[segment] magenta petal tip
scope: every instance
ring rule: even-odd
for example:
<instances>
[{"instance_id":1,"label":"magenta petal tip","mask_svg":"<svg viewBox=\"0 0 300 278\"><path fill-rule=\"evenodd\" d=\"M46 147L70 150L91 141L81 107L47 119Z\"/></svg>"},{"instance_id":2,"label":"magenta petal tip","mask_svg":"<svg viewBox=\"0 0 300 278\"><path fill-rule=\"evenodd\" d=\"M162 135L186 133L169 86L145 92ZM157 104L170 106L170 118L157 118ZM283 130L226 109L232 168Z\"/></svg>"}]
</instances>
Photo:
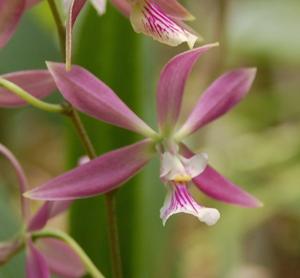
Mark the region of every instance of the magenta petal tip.
<instances>
[{"instance_id":1,"label":"magenta petal tip","mask_svg":"<svg viewBox=\"0 0 300 278\"><path fill-rule=\"evenodd\" d=\"M254 208L261 207L264 205L260 201L253 196L246 192L242 189L234 184L216 171L215 169L208 165L202 174L193 179L193 183L204 193L208 196L214 199L227 203L243 207Z\"/></svg>"},{"instance_id":2,"label":"magenta petal tip","mask_svg":"<svg viewBox=\"0 0 300 278\"><path fill-rule=\"evenodd\" d=\"M153 142L149 140L144 140L134 144L109 152L87 163L57 177L43 185L25 193L25 197L32 199L56 201L65 200L71 200L89 197L106 193L118 187L134 175L152 158L155 153Z\"/></svg>"}]
</instances>

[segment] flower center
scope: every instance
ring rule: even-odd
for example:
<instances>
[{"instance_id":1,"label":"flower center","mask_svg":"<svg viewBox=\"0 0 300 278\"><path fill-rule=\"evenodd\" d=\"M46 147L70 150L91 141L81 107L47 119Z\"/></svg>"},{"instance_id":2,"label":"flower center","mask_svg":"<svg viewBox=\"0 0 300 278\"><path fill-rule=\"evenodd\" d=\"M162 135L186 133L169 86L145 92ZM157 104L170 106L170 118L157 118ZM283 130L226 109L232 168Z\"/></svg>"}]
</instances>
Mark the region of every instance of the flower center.
<instances>
[{"instance_id":1,"label":"flower center","mask_svg":"<svg viewBox=\"0 0 300 278\"><path fill-rule=\"evenodd\" d=\"M182 183L186 183L191 181L192 179L193 178L189 175L185 174L179 174L177 175L173 178L174 183L175 182Z\"/></svg>"}]
</instances>

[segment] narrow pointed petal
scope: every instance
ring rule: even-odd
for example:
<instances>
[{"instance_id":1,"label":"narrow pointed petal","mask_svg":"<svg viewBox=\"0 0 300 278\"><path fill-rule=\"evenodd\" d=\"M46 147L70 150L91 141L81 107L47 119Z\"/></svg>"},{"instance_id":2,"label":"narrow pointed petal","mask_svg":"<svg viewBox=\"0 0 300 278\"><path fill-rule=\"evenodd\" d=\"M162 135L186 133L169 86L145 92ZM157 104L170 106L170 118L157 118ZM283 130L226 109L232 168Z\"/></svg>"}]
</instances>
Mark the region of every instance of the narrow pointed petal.
<instances>
[{"instance_id":1,"label":"narrow pointed petal","mask_svg":"<svg viewBox=\"0 0 300 278\"><path fill-rule=\"evenodd\" d=\"M131 130L146 136L155 134L155 132L147 125L133 112L122 101L109 87L89 72L83 68L78 66L73 66L71 71L67 72L65 69L63 64L55 63L48 63L48 67L56 82L57 86L65 98L66 99L79 110L90 115L91 116L114 125Z\"/></svg>"},{"instance_id":2,"label":"narrow pointed petal","mask_svg":"<svg viewBox=\"0 0 300 278\"><path fill-rule=\"evenodd\" d=\"M203 192L210 197L220 201L241 206L246 207L261 207L262 203L254 197L237 186L218 173L217 171L210 166L207 166L203 173L193 179L193 183Z\"/></svg>"},{"instance_id":3,"label":"narrow pointed petal","mask_svg":"<svg viewBox=\"0 0 300 278\"><path fill-rule=\"evenodd\" d=\"M25 7L26 1L24 0L0 0L0 48L4 47L14 33L23 14Z\"/></svg>"},{"instance_id":4,"label":"narrow pointed petal","mask_svg":"<svg viewBox=\"0 0 300 278\"><path fill-rule=\"evenodd\" d=\"M69 207L72 202L73 201L61 201L51 202L49 201L44 203L44 204L31 219L28 225L28 231L33 231L42 229L47 223L50 219L58 215L63 212Z\"/></svg>"},{"instance_id":5,"label":"narrow pointed petal","mask_svg":"<svg viewBox=\"0 0 300 278\"><path fill-rule=\"evenodd\" d=\"M170 17L152 0L145 0L143 1L138 1L132 6L132 10L130 16L130 20L132 25L134 29L137 33L142 33L151 37L155 40L170 46L177 46L182 43L186 42L191 49L199 38L196 35L181 27L175 20Z\"/></svg>"},{"instance_id":6,"label":"narrow pointed petal","mask_svg":"<svg viewBox=\"0 0 300 278\"><path fill-rule=\"evenodd\" d=\"M124 16L129 17L131 12L131 6L127 0L111 0L111 2Z\"/></svg>"},{"instance_id":7,"label":"narrow pointed petal","mask_svg":"<svg viewBox=\"0 0 300 278\"><path fill-rule=\"evenodd\" d=\"M66 66L67 70L70 70L72 62L72 30L76 20L82 9L87 1L88 0L73 0L70 2L65 3L65 5L69 5L68 10L66 24Z\"/></svg>"},{"instance_id":8,"label":"narrow pointed petal","mask_svg":"<svg viewBox=\"0 0 300 278\"><path fill-rule=\"evenodd\" d=\"M164 204L162 208L161 207L161 212L160 216L163 222L164 226L166 222L172 215L180 213L185 213L193 215L199 219L200 221L205 223L208 225L213 225L220 219L220 214L217 209L211 208L203 207L196 203L197 202L193 199L188 190L186 184L177 183L176 185L170 185L170 188Z\"/></svg>"},{"instance_id":9,"label":"narrow pointed petal","mask_svg":"<svg viewBox=\"0 0 300 278\"><path fill-rule=\"evenodd\" d=\"M85 268L82 263L80 259L67 244L59 240L53 239L47 239L43 238L38 241L39 250L44 256L48 266L51 272L61 277L70 278L78 278L84 276L85 272Z\"/></svg>"},{"instance_id":10,"label":"narrow pointed petal","mask_svg":"<svg viewBox=\"0 0 300 278\"><path fill-rule=\"evenodd\" d=\"M16 158L12 153L11 151L7 149L4 145L0 144L0 155L3 155L10 163L14 169L17 175L21 201L21 207L22 215L26 220L29 214L29 205L28 200L25 199L22 194L27 190L28 184L27 179L24 172L22 167Z\"/></svg>"},{"instance_id":11,"label":"narrow pointed petal","mask_svg":"<svg viewBox=\"0 0 300 278\"><path fill-rule=\"evenodd\" d=\"M107 2L106 0L90 0L91 3L94 7L99 15L103 15L104 14L106 10L106 6Z\"/></svg>"},{"instance_id":12,"label":"narrow pointed petal","mask_svg":"<svg viewBox=\"0 0 300 278\"><path fill-rule=\"evenodd\" d=\"M193 66L198 59L211 48L216 46L219 44L210 44L179 54L169 61L163 69L160 75L160 80L158 85L157 94L157 98L158 120L160 127L163 131L172 129L176 125L180 112L183 95L186 82L190 72L191 72Z\"/></svg>"},{"instance_id":13,"label":"narrow pointed petal","mask_svg":"<svg viewBox=\"0 0 300 278\"><path fill-rule=\"evenodd\" d=\"M210 197L227 203L234 204L245 207L261 207L262 203L258 200L224 177L220 174L212 167L208 165L202 173L198 176L193 179L193 183L203 192ZM180 143L180 152L184 157L189 158L195 154L185 145Z\"/></svg>"},{"instance_id":14,"label":"narrow pointed petal","mask_svg":"<svg viewBox=\"0 0 300 278\"><path fill-rule=\"evenodd\" d=\"M20 241L16 240L12 240L14 241L4 242L0 243L0 266L4 264L14 255L19 248L20 250L21 245L22 245Z\"/></svg>"},{"instance_id":15,"label":"narrow pointed petal","mask_svg":"<svg viewBox=\"0 0 300 278\"><path fill-rule=\"evenodd\" d=\"M47 263L43 255L34 247L33 243L29 240L28 243L26 258L26 270L27 278L50 278L50 274Z\"/></svg>"},{"instance_id":16,"label":"narrow pointed petal","mask_svg":"<svg viewBox=\"0 0 300 278\"><path fill-rule=\"evenodd\" d=\"M184 7L176 0L154 0L155 3L169 16L173 18L175 18L183 20L193 20L194 18L194 16Z\"/></svg>"},{"instance_id":17,"label":"narrow pointed petal","mask_svg":"<svg viewBox=\"0 0 300 278\"><path fill-rule=\"evenodd\" d=\"M127 180L133 176L152 158L155 153L155 149L152 142L148 140L144 140L137 143L105 154L54 179L41 186L26 193L26 197L43 200L69 200L94 196L108 192L118 187Z\"/></svg>"},{"instance_id":18,"label":"narrow pointed petal","mask_svg":"<svg viewBox=\"0 0 300 278\"><path fill-rule=\"evenodd\" d=\"M252 68L243 68L228 72L217 79L202 95L185 123L178 132L178 137L182 138L189 135L205 125L220 117L221 116L231 109L245 97L249 90L254 80L256 73L256 69Z\"/></svg>"},{"instance_id":19,"label":"narrow pointed petal","mask_svg":"<svg viewBox=\"0 0 300 278\"><path fill-rule=\"evenodd\" d=\"M5 74L0 76L0 77L5 79L14 83L35 97L40 99L44 98L49 95L56 90L56 85L50 73L46 70L28 70L26 71L22 71ZM27 104L26 102L17 96L3 88L0 87L0 107L17 107L22 106Z\"/></svg>"}]
</instances>

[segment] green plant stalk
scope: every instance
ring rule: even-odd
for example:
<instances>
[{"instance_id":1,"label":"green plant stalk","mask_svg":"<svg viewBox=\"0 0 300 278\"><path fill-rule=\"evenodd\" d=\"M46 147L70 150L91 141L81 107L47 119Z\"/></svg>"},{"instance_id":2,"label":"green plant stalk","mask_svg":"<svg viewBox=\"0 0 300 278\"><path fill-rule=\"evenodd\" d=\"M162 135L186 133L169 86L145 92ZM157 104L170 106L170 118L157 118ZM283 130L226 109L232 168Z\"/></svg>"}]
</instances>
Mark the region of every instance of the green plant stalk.
<instances>
[{"instance_id":1,"label":"green plant stalk","mask_svg":"<svg viewBox=\"0 0 300 278\"><path fill-rule=\"evenodd\" d=\"M13 83L5 79L1 78L0 79L0 87L2 87L6 89L12 93L18 96L28 103L37 108L48 112L61 113L65 113L66 109L61 105L55 104L50 104L46 102L40 100L34 97L20 87Z\"/></svg>"},{"instance_id":2,"label":"green plant stalk","mask_svg":"<svg viewBox=\"0 0 300 278\"><path fill-rule=\"evenodd\" d=\"M82 248L77 243L74 239L67 234L61 231L55 230L43 230L32 233L32 237L34 240L40 238L53 238L61 240L65 242L79 257L90 275L94 278L104 278L103 274L100 272Z\"/></svg>"},{"instance_id":3,"label":"green plant stalk","mask_svg":"<svg viewBox=\"0 0 300 278\"><path fill-rule=\"evenodd\" d=\"M90 159L93 159L97 157L97 155L92 143L83 124L77 111L72 107L69 114L67 115L69 115L78 134L82 144L84 147Z\"/></svg>"},{"instance_id":4,"label":"green plant stalk","mask_svg":"<svg viewBox=\"0 0 300 278\"><path fill-rule=\"evenodd\" d=\"M116 217L115 210L115 192L111 192L106 194L105 193L107 214L107 219L109 230L109 237L111 258L112 268L115 274L114 278L122 278L122 269L120 251L118 235L118 230ZM70 104L70 111L69 115L80 139L90 159L96 158L96 152L85 128L83 124L77 111ZM54 0L48 0L49 5L56 25L62 53L63 57L65 57L65 29L60 17Z\"/></svg>"},{"instance_id":5,"label":"green plant stalk","mask_svg":"<svg viewBox=\"0 0 300 278\"><path fill-rule=\"evenodd\" d=\"M142 60L140 56L141 44L141 36L134 33L128 19L124 17L112 6L108 5L106 14L100 18L90 5L82 19L77 39L73 60L89 70L107 84L135 111L140 112L140 99L144 97L143 91L139 89L141 82L140 76ZM105 209L106 198L100 197L84 200L79 200L71 207L70 221L71 235L82 245L95 263L101 263L101 269L105 275L112 277L113 273L109 267L110 263L108 240L110 235L102 228L107 226L105 218L109 213ZM117 220L122 256L122 262L123 272L126 277L135 277L136 261L137 238L139 230L139 221L137 217L140 211L138 201L142 185L138 176L129 181L118 190L116 206ZM130 132L106 124L87 117L83 117L86 128L93 138L97 152L101 153L130 144L137 140L137 136ZM72 140L70 152L70 161L74 166L80 154L77 141ZM83 216L87 214L93 219L97 219L93 230L85 228L90 222ZM104 251L100 255L95 246ZM68 136L74 136L71 129Z\"/></svg>"},{"instance_id":6,"label":"green plant stalk","mask_svg":"<svg viewBox=\"0 0 300 278\"><path fill-rule=\"evenodd\" d=\"M65 27L60 17L60 15L56 5L55 0L48 0L48 3L56 25L57 33L59 38L59 42L61 50L61 52L63 55L64 58L65 56L65 47L66 43L65 38Z\"/></svg>"},{"instance_id":7,"label":"green plant stalk","mask_svg":"<svg viewBox=\"0 0 300 278\"><path fill-rule=\"evenodd\" d=\"M116 215L116 206L115 201L116 201L114 196L115 192L114 191L109 193L105 195L105 201L107 209L107 218L109 222L109 227L108 225L110 242L115 245L111 250L112 272L113 277L117 277L120 278L123 276L122 273L122 264L120 250L118 247L119 245L119 239L117 235L118 235L116 217L113 216Z\"/></svg>"}]
</instances>

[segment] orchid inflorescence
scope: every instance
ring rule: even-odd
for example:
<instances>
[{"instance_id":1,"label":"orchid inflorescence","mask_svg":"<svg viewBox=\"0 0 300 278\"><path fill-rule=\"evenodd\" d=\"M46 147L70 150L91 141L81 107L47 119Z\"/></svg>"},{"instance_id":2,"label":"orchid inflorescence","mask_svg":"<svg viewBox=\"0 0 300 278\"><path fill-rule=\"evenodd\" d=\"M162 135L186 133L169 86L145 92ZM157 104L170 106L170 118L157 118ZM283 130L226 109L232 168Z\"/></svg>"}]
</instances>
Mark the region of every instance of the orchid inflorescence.
<instances>
[{"instance_id":1,"label":"orchid inflorescence","mask_svg":"<svg viewBox=\"0 0 300 278\"><path fill-rule=\"evenodd\" d=\"M0 262L4 263L13 255L25 246L27 250L27 277L49 277L51 271L64 277L80 277L85 271L84 266L93 273L94 267L81 251L75 254L71 246L57 239L64 238L54 233L42 231L48 220L67 209L73 200L108 193L118 188L137 173L157 154L160 161L160 180L166 186L167 194L160 215L164 226L170 216L180 213L192 214L207 225L213 225L220 219L219 210L198 204L191 195L189 188L194 185L208 196L220 201L245 207L259 207L262 203L247 193L224 177L208 164L208 155L204 153L195 153L185 144L185 139L206 125L227 113L246 96L254 80L256 72L256 68L241 68L232 70L220 76L205 90L183 123L179 123L186 82L194 64L208 51L218 45L218 43L207 44L193 49L195 43L200 37L183 22L194 18L181 4L174 0L111 0L112 4L130 19L133 28L136 32L145 34L160 42L173 46L186 42L191 49L176 56L167 63L161 72L156 95L158 132L153 129L141 119L120 99L118 95L103 82L81 66L73 65L71 60L72 44L72 29L87 0L68 0L63 2L67 12L65 30L65 49L66 59L65 63L47 62L48 70L29 70L10 73L0 76L0 107L18 107L28 104L50 112L58 112L68 115L76 109L106 123L135 132L146 138L133 144L109 152L91 160L87 159L76 168L57 177L36 188L28 191L26 178L20 165L11 152L0 144L0 153L6 157L14 167L19 178L24 230L16 239L0 245ZM41 0L28 1L24 0L5 1L0 0L0 47L4 46L13 34L24 12ZM49 104L41 100L52 93L57 88L68 103L64 105ZM46 201L37 213L31 217L28 198ZM89 0L101 16L106 10L106 0ZM65 254L71 261L66 265L56 260L58 253ZM44 235L49 235L55 239L38 239ZM40 242L49 247L39 250ZM103 277L96 269L94 277Z\"/></svg>"}]
</instances>

